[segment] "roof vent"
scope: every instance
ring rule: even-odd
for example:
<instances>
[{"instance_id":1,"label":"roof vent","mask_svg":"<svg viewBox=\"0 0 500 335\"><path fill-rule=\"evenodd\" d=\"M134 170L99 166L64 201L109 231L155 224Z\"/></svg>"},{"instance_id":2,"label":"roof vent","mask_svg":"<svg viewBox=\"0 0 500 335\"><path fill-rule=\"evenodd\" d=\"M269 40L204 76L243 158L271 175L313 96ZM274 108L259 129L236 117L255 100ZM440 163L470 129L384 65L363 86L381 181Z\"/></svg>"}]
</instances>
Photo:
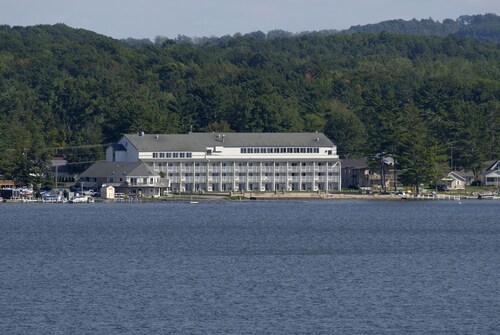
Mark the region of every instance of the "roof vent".
<instances>
[{"instance_id":1,"label":"roof vent","mask_svg":"<svg viewBox=\"0 0 500 335\"><path fill-rule=\"evenodd\" d=\"M144 136L144 132L142 131L140 134L141 138L142 137Z\"/></svg>"},{"instance_id":2,"label":"roof vent","mask_svg":"<svg viewBox=\"0 0 500 335\"><path fill-rule=\"evenodd\" d=\"M319 138L315 138L315 141L318 142L319 142L320 139Z\"/></svg>"},{"instance_id":3,"label":"roof vent","mask_svg":"<svg viewBox=\"0 0 500 335\"><path fill-rule=\"evenodd\" d=\"M159 137L159 135L157 134L153 137L156 139L160 138Z\"/></svg>"}]
</instances>

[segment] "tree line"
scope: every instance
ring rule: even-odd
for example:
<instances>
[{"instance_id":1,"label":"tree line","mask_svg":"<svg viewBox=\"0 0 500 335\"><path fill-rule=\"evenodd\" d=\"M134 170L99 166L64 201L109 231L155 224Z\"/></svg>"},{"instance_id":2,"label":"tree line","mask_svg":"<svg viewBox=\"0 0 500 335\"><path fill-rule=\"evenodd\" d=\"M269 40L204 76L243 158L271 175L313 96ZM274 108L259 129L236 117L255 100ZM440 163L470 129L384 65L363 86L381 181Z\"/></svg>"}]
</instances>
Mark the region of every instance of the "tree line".
<instances>
[{"instance_id":1,"label":"tree line","mask_svg":"<svg viewBox=\"0 0 500 335\"><path fill-rule=\"evenodd\" d=\"M103 151L90 146L115 142L123 133L183 133L191 131L256 132L287 132L322 131L338 146L342 158L366 156L392 155L403 172L401 181L411 185L431 180L453 163L453 167L478 170L484 160L500 158L498 135L500 110L500 49L497 43L456 36L414 36L391 32L339 34L304 34L293 36L278 33L272 38L241 35L200 43L166 39L159 43L141 43L133 45L91 32L60 24L29 27L0 26L0 174L26 184L42 178L48 161L55 153L62 153L70 163L95 161L103 158ZM89 164L71 164L76 174Z\"/></svg>"}]
</instances>

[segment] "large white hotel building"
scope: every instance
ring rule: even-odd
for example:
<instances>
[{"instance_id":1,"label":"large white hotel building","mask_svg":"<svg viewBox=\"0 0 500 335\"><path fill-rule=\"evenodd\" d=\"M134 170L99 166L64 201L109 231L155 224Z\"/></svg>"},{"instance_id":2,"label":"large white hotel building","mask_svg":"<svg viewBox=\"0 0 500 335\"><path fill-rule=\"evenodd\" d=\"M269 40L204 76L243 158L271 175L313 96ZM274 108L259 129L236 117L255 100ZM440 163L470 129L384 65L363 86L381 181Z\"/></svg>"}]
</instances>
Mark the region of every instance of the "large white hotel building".
<instances>
[{"instance_id":1,"label":"large white hotel building","mask_svg":"<svg viewBox=\"0 0 500 335\"><path fill-rule=\"evenodd\" d=\"M124 172L120 179L122 187L131 186L154 187L160 179L167 180L167 186L171 191L194 192L199 191L214 192L231 191L235 192L250 191L270 192L277 191L322 191L341 190L341 168L335 145L322 133L206 133L174 134L125 134L117 144L108 147L106 154L107 165L122 162L126 164L141 162L145 165L144 171L150 171L148 176L136 176ZM105 181L118 182L117 178L109 177Z\"/></svg>"}]
</instances>

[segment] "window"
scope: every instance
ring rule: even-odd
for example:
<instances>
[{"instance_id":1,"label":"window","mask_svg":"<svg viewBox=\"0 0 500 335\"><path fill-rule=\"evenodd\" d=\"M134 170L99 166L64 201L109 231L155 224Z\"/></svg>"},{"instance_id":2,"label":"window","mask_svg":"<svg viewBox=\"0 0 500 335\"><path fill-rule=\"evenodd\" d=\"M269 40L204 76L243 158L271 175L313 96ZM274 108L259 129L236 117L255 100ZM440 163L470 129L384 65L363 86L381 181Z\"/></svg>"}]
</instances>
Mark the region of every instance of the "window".
<instances>
[{"instance_id":1,"label":"window","mask_svg":"<svg viewBox=\"0 0 500 335\"><path fill-rule=\"evenodd\" d=\"M267 153L273 153L273 148L267 148Z\"/></svg>"},{"instance_id":2,"label":"window","mask_svg":"<svg viewBox=\"0 0 500 335\"><path fill-rule=\"evenodd\" d=\"M179 153L173 153L173 158L178 158L179 157Z\"/></svg>"},{"instance_id":3,"label":"window","mask_svg":"<svg viewBox=\"0 0 500 335\"><path fill-rule=\"evenodd\" d=\"M154 158L158 158L158 153L152 153L152 157Z\"/></svg>"},{"instance_id":4,"label":"window","mask_svg":"<svg viewBox=\"0 0 500 335\"><path fill-rule=\"evenodd\" d=\"M319 153L319 148L314 148L314 153Z\"/></svg>"},{"instance_id":5,"label":"window","mask_svg":"<svg viewBox=\"0 0 500 335\"><path fill-rule=\"evenodd\" d=\"M253 153L253 151L254 153L253 148L248 148L247 152L248 150L248 153Z\"/></svg>"},{"instance_id":6,"label":"window","mask_svg":"<svg viewBox=\"0 0 500 335\"><path fill-rule=\"evenodd\" d=\"M306 153L306 148L300 148L300 153Z\"/></svg>"},{"instance_id":7,"label":"window","mask_svg":"<svg viewBox=\"0 0 500 335\"><path fill-rule=\"evenodd\" d=\"M247 149L245 148L241 148L240 151L240 153L245 154L247 151Z\"/></svg>"},{"instance_id":8,"label":"window","mask_svg":"<svg viewBox=\"0 0 500 335\"><path fill-rule=\"evenodd\" d=\"M186 154L182 152L183 153L179 153L179 157L181 158L185 158Z\"/></svg>"},{"instance_id":9,"label":"window","mask_svg":"<svg viewBox=\"0 0 500 335\"><path fill-rule=\"evenodd\" d=\"M186 153L186 157L188 158L192 158L192 153L190 152L188 153Z\"/></svg>"},{"instance_id":10,"label":"window","mask_svg":"<svg viewBox=\"0 0 500 335\"><path fill-rule=\"evenodd\" d=\"M280 152L280 148L274 148L273 152L274 150L274 153L279 153Z\"/></svg>"},{"instance_id":11,"label":"window","mask_svg":"<svg viewBox=\"0 0 500 335\"><path fill-rule=\"evenodd\" d=\"M295 153L299 153L299 148L293 148L294 152Z\"/></svg>"},{"instance_id":12,"label":"window","mask_svg":"<svg viewBox=\"0 0 500 335\"><path fill-rule=\"evenodd\" d=\"M260 153L260 148L254 148L254 153Z\"/></svg>"},{"instance_id":13,"label":"window","mask_svg":"<svg viewBox=\"0 0 500 335\"><path fill-rule=\"evenodd\" d=\"M286 148L288 154L289 153L293 153L293 148Z\"/></svg>"},{"instance_id":14,"label":"window","mask_svg":"<svg viewBox=\"0 0 500 335\"><path fill-rule=\"evenodd\" d=\"M161 158L165 158L165 154L166 153L162 152L160 153L159 154L160 159Z\"/></svg>"},{"instance_id":15,"label":"window","mask_svg":"<svg viewBox=\"0 0 500 335\"><path fill-rule=\"evenodd\" d=\"M207 149L206 155L207 154L208 155L212 155L212 149Z\"/></svg>"},{"instance_id":16,"label":"window","mask_svg":"<svg viewBox=\"0 0 500 335\"><path fill-rule=\"evenodd\" d=\"M171 158L172 156L172 154L170 153L166 153L166 158Z\"/></svg>"}]
</instances>

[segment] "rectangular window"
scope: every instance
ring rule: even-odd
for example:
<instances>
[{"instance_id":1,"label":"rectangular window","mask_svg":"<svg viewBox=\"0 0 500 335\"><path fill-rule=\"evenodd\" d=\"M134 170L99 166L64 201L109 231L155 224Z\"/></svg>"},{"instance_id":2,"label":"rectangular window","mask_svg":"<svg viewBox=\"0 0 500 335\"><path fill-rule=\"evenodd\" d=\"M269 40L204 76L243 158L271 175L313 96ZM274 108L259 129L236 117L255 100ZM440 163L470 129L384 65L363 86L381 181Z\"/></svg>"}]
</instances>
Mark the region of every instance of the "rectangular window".
<instances>
[{"instance_id":1,"label":"rectangular window","mask_svg":"<svg viewBox=\"0 0 500 335\"><path fill-rule=\"evenodd\" d=\"M280 148L280 153L286 153L286 148Z\"/></svg>"},{"instance_id":2,"label":"rectangular window","mask_svg":"<svg viewBox=\"0 0 500 335\"><path fill-rule=\"evenodd\" d=\"M166 152L166 158L171 158L172 156L172 154L168 152L167 154Z\"/></svg>"},{"instance_id":3,"label":"rectangular window","mask_svg":"<svg viewBox=\"0 0 500 335\"><path fill-rule=\"evenodd\" d=\"M178 158L179 157L179 153L173 153L173 158Z\"/></svg>"},{"instance_id":4,"label":"rectangular window","mask_svg":"<svg viewBox=\"0 0 500 335\"><path fill-rule=\"evenodd\" d=\"M267 148L267 153L273 153L273 148Z\"/></svg>"},{"instance_id":5,"label":"rectangular window","mask_svg":"<svg viewBox=\"0 0 500 335\"><path fill-rule=\"evenodd\" d=\"M165 158L165 154L166 153L162 152L160 153L159 154L160 159L161 158Z\"/></svg>"},{"instance_id":6,"label":"rectangular window","mask_svg":"<svg viewBox=\"0 0 500 335\"><path fill-rule=\"evenodd\" d=\"M306 148L300 148L300 153L306 153Z\"/></svg>"},{"instance_id":7,"label":"rectangular window","mask_svg":"<svg viewBox=\"0 0 500 335\"><path fill-rule=\"evenodd\" d=\"M190 152L188 153L186 153L186 157L188 158L192 158L192 153Z\"/></svg>"},{"instance_id":8,"label":"rectangular window","mask_svg":"<svg viewBox=\"0 0 500 335\"><path fill-rule=\"evenodd\" d=\"M307 148L307 153L312 153L312 148Z\"/></svg>"},{"instance_id":9,"label":"rectangular window","mask_svg":"<svg viewBox=\"0 0 500 335\"><path fill-rule=\"evenodd\" d=\"M185 158L185 153L181 152L183 153L179 153L179 157L181 158Z\"/></svg>"},{"instance_id":10,"label":"rectangular window","mask_svg":"<svg viewBox=\"0 0 500 335\"><path fill-rule=\"evenodd\" d=\"M285 148L287 149L287 153L293 153L293 148Z\"/></svg>"},{"instance_id":11,"label":"rectangular window","mask_svg":"<svg viewBox=\"0 0 500 335\"><path fill-rule=\"evenodd\" d=\"M249 148L247 149L248 153L253 153L253 151L254 153L253 148Z\"/></svg>"},{"instance_id":12,"label":"rectangular window","mask_svg":"<svg viewBox=\"0 0 500 335\"><path fill-rule=\"evenodd\" d=\"M245 149L247 148L241 148L240 151L240 153L245 154L247 150Z\"/></svg>"},{"instance_id":13,"label":"rectangular window","mask_svg":"<svg viewBox=\"0 0 500 335\"><path fill-rule=\"evenodd\" d=\"M254 148L254 153L260 153L260 148Z\"/></svg>"},{"instance_id":14,"label":"rectangular window","mask_svg":"<svg viewBox=\"0 0 500 335\"><path fill-rule=\"evenodd\" d=\"M158 158L158 153L152 153L152 157L154 158Z\"/></svg>"},{"instance_id":15,"label":"rectangular window","mask_svg":"<svg viewBox=\"0 0 500 335\"><path fill-rule=\"evenodd\" d=\"M295 153L299 153L299 148L293 148L294 152Z\"/></svg>"},{"instance_id":16,"label":"rectangular window","mask_svg":"<svg viewBox=\"0 0 500 335\"><path fill-rule=\"evenodd\" d=\"M280 148L274 148L274 153L279 153L280 152Z\"/></svg>"},{"instance_id":17,"label":"rectangular window","mask_svg":"<svg viewBox=\"0 0 500 335\"><path fill-rule=\"evenodd\" d=\"M314 148L314 153L319 153L319 148Z\"/></svg>"}]
</instances>

